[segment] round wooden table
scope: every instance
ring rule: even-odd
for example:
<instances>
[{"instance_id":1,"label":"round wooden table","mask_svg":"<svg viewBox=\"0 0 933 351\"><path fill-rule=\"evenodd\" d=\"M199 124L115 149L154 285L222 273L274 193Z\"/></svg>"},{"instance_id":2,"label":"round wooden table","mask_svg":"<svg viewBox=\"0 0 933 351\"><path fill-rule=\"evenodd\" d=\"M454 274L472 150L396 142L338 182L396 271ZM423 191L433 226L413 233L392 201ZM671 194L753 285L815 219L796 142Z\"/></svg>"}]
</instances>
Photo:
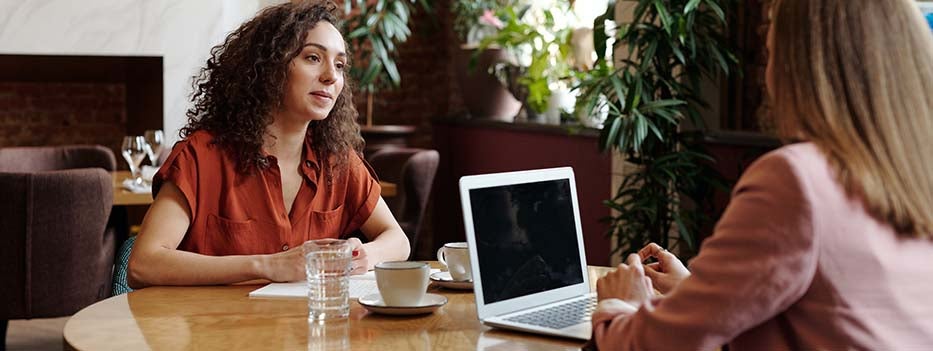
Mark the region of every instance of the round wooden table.
<instances>
[{"instance_id":1,"label":"round wooden table","mask_svg":"<svg viewBox=\"0 0 933 351\"><path fill-rule=\"evenodd\" d=\"M448 290L432 285L428 292L445 295L449 303L432 314L415 316L389 316L370 313L355 301L351 301L350 317L346 320L319 324L307 322L308 307L305 299L288 300L250 299L247 293L261 286L244 286L176 287L150 287L103 300L80 311L69 320L64 329L65 349L90 350L143 350L216 349L239 350L442 350L578 350L583 343L579 341L501 330L494 330L481 324L477 318L472 291ZM589 267L591 285L610 268Z\"/></svg>"}]
</instances>

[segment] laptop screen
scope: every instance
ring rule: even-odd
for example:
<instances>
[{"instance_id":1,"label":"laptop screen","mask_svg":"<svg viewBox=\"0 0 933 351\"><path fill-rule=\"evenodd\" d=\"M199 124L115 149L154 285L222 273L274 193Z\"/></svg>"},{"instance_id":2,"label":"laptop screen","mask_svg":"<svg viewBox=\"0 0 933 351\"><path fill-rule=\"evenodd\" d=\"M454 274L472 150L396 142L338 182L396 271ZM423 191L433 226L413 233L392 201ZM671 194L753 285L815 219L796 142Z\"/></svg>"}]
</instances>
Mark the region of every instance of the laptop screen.
<instances>
[{"instance_id":1,"label":"laptop screen","mask_svg":"<svg viewBox=\"0 0 933 351\"><path fill-rule=\"evenodd\" d=\"M581 283L584 279L581 267L569 178L546 181L473 189L469 191L484 302L488 304Z\"/></svg>"}]
</instances>

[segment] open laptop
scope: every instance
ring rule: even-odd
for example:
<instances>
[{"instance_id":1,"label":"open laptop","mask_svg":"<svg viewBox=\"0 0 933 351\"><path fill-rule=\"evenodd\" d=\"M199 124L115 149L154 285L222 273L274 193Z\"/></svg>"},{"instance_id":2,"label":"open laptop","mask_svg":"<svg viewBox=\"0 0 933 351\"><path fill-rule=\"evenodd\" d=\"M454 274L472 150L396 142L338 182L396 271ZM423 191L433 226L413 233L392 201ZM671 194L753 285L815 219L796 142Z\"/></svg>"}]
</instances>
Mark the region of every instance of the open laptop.
<instances>
[{"instance_id":1,"label":"open laptop","mask_svg":"<svg viewBox=\"0 0 933 351\"><path fill-rule=\"evenodd\" d=\"M529 332L587 340L591 337L590 315L595 306L595 294L590 290L574 175L570 167L547 169L468 176L460 178L460 191L466 235L469 247L477 311L480 321L486 325Z\"/></svg>"}]
</instances>

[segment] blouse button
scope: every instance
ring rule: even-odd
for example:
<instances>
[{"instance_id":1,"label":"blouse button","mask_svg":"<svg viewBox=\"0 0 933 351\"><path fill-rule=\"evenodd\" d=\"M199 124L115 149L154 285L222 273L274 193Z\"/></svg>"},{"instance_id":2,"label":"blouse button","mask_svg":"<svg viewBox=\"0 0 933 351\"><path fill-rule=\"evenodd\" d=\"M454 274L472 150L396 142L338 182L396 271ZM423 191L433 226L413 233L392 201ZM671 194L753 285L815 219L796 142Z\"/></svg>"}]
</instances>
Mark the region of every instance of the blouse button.
<instances>
[{"instance_id":1,"label":"blouse button","mask_svg":"<svg viewBox=\"0 0 933 351\"><path fill-rule=\"evenodd\" d=\"M290 248L289 247L286 243L284 246L283 244L282 251L286 251Z\"/></svg>"}]
</instances>

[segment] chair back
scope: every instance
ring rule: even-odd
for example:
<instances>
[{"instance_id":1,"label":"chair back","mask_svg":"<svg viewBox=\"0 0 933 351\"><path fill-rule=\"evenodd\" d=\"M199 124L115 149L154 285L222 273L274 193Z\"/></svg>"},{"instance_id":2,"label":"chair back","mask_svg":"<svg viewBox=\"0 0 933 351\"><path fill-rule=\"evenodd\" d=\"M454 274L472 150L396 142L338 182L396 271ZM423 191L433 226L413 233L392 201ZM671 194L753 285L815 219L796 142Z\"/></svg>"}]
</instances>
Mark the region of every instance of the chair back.
<instances>
[{"instance_id":1,"label":"chair back","mask_svg":"<svg viewBox=\"0 0 933 351\"><path fill-rule=\"evenodd\" d=\"M396 196L385 198L387 203L408 237L410 242L413 258L416 253L418 240L424 228L425 214L439 163L439 154L435 150L412 148L383 148L373 153L368 160L380 179L397 185Z\"/></svg>"},{"instance_id":2,"label":"chair back","mask_svg":"<svg viewBox=\"0 0 933 351\"><path fill-rule=\"evenodd\" d=\"M116 162L113 152L109 149L99 145L71 145L67 146L14 147L0 148L0 172L35 172L82 168L101 168L109 172L116 170Z\"/></svg>"},{"instance_id":3,"label":"chair back","mask_svg":"<svg viewBox=\"0 0 933 351\"><path fill-rule=\"evenodd\" d=\"M98 151L101 156L67 147L57 151L52 148L0 148L0 195L4 200L0 202L0 239L5 244L0 246L0 277L4 282L0 287L0 320L67 316L99 300L109 296L116 236L107 223L112 209L113 193L112 177L104 167L112 169L115 162L111 150L102 147L85 149ZM96 164L91 168L53 170L62 165L87 165Z\"/></svg>"}]
</instances>

